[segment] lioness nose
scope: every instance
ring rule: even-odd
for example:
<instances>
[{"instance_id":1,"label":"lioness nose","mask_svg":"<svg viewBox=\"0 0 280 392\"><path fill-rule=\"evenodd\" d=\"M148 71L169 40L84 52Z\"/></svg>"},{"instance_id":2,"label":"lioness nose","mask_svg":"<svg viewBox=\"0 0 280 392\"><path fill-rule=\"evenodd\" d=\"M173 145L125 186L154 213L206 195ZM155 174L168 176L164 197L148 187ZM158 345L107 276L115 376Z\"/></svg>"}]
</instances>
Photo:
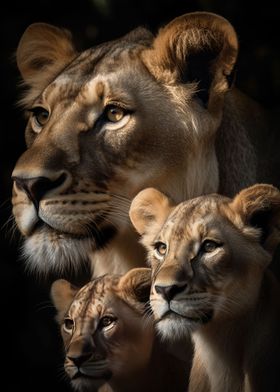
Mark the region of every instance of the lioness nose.
<instances>
[{"instance_id":1,"label":"lioness nose","mask_svg":"<svg viewBox=\"0 0 280 392\"><path fill-rule=\"evenodd\" d=\"M178 294L183 291L187 286L188 285L184 282L181 284L177 284L166 286L155 285L155 290L157 293L162 295L168 302L172 300L175 296L177 294Z\"/></svg>"},{"instance_id":2,"label":"lioness nose","mask_svg":"<svg viewBox=\"0 0 280 392\"><path fill-rule=\"evenodd\" d=\"M38 208L40 201L46 193L58 187L64 183L66 179L66 174L62 173L58 178L54 180L46 177L23 178L16 176L12 177L15 182L19 188L23 190L28 196L30 200L34 203L35 207Z\"/></svg>"},{"instance_id":3,"label":"lioness nose","mask_svg":"<svg viewBox=\"0 0 280 392\"><path fill-rule=\"evenodd\" d=\"M70 357L68 354L68 358L78 367L80 366L89 359L92 355L92 353L84 353L86 354L74 355L72 354Z\"/></svg>"}]
</instances>

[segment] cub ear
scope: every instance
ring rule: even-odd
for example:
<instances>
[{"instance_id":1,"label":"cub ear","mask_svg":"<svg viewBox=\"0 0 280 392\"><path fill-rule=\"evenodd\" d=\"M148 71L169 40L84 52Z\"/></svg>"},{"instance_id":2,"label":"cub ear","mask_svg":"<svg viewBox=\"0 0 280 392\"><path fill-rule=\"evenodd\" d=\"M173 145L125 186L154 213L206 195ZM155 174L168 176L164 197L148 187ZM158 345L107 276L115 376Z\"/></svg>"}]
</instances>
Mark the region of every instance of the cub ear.
<instances>
[{"instance_id":1,"label":"cub ear","mask_svg":"<svg viewBox=\"0 0 280 392\"><path fill-rule=\"evenodd\" d=\"M173 20L160 31L154 42L153 49L147 51L148 61L151 66L151 70L157 78L167 77L171 78L170 82L193 83L197 83L196 96L202 101L204 105L214 109L217 102L216 98L230 88L233 77L232 73L236 62L238 50L238 40L234 29L228 21L219 15L205 12L195 12L183 15Z\"/></svg>"},{"instance_id":2,"label":"cub ear","mask_svg":"<svg viewBox=\"0 0 280 392\"><path fill-rule=\"evenodd\" d=\"M148 302L150 294L151 282L152 276L150 268L134 268L126 273L120 280L118 286L120 289L121 294L124 298L125 301L132 301L134 305L138 303L144 304Z\"/></svg>"},{"instance_id":3,"label":"cub ear","mask_svg":"<svg viewBox=\"0 0 280 392\"><path fill-rule=\"evenodd\" d=\"M133 199L130 207L129 214L131 221L138 233L141 235L145 234L153 226L161 227L164 222L174 207L173 201L159 191L153 188L146 188L137 194L135 198Z\"/></svg>"},{"instance_id":4,"label":"cub ear","mask_svg":"<svg viewBox=\"0 0 280 392\"><path fill-rule=\"evenodd\" d=\"M63 279L58 279L60 280L57 280L52 284L51 289L50 295L53 303L58 312L56 318L56 319L59 324L61 323L75 296L79 289L75 287L69 282Z\"/></svg>"},{"instance_id":5,"label":"cub ear","mask_svg":"<svg viewBox=\"0 0 280 392\"><path fill-rule=\"evenodd\" d=\"M73 45L70 32L45 23L34 23L27 28L22 36L18 46L16 54L17 64L23 79L29 85L33 85L37 78L42 78L49 81L56 74L60 71L78 55Z\"/></svg>"},{"instance_id":6,"label":"cub ear","mask_svg":"<svg viewBox=\"0 0 280 392\"><path fill-rule=\"evenodd\" d=\"M241 191L234 199L232 203L233 208L238 212L245 224L261 229L261 243L266 250L273 252L280 242L280 192L276 187L266 184L257 184Z\"/></svg>"}]
</instances>

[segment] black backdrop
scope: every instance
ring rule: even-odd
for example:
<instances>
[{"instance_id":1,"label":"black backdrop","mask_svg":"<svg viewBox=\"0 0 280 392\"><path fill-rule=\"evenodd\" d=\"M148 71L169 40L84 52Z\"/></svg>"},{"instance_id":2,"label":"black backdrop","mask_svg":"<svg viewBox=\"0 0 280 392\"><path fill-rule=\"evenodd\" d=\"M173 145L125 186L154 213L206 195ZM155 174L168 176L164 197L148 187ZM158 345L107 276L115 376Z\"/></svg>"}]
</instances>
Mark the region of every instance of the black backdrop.
<instances>
[{"instance_id":1,"label":"black backdrop","mask_svg":"<svg viewBox=\"0 0 280 392\"><path fill-rule=\"evenodd\" d=\"M275 111L279 108L280 84L280 54L278 46L278 24L280 20L279 14L269 1L260 5L250 1L200 0L81 0L77 1L63 0L35 0L15 1L1 2L0 26L1 48L0 74L1 80L1 106L0 181L1 256L0 279L1 345L2 363L1 368L1 383L4 379L8 382L7 391L22 390L48 392L53 388L59 388L61 392L70 390L67 382L63 376L61 353L61 344L53 318L55 314L48 297L49 284L55 277L43 280L26 272L19 254L20 239L18 233L12 231L12 224L8 222L11 214L10 198L11 194L11 172L17 159L24 149L24 120L21 112L16 105L19 94L18 84L19 76L14 60L14 52L21 35L30 23L42 21L66 27L72 31L79 48L85 48L122 35L139 25L144 25L153 31L173 18L186 12L201 10L219 13L230 20L236 29L240 40L240 52L237 70L237 86L271 110Z\"/></svg>"}]
</instances>

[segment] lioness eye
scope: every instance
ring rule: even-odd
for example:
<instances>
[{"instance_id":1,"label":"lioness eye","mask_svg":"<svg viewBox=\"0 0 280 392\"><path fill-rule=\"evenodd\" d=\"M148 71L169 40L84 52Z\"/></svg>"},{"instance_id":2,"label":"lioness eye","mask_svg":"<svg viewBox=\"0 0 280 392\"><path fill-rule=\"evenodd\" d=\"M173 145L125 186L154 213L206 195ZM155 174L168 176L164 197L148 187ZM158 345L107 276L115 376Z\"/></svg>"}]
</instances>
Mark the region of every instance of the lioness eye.
<instances>
[{"instance_id":1,"label":"lioness eye","mask_svg":"<svg viewBox=\"0 0 280 392\"><path fill-rule=\"evenodd\" d=\"M165 243L161 242L156 242L154 246L156 251L157 255L162 258L164 256L165 256L167 249L167 245Z\"/></svg>"},{"instance_id":2,"label":"lioness eye","mask_svg":"<svg viewBox=\"0 0 280 392\"><path fill-rule=\"evenodd\" d=\"M73 320L69 318L65 318L64 321L63 327L64 331L68 333L72 333L74 326L74 322Z\"/></svg>"},{"instance_id":3,"label":"lioness eye","mask_svg":"<svg viewBox=\"0 0 280 392\"><path fill-rule=\"evenodd\" d=\"M121 120L124 117L125 113L123 109L117 106L108 106L105 113L107 118L110 122L117 122Z\"/></svg>"},{"instance_id":4,"label":"lioness eye","mask_svg":"<svg viewBox=\"0 0 280 392\"><path fill-rule=\"evenodd\" d=\"M117 320L115 319L117 318L109 316L105 316L102 318L101 319L99 323L99 326L102 328L108 327L110 325Z\"/></svg>"},{"instance_id":5,"label":"lioness eye","mask_svg":"<svg viewBox=\"0 0 280 392\"><path fill-rule=\"evenodd\" d=\"M205 240L202 244L201 249L203 252L207 252L208 253L212 252L217 248L221 246L222 245L212 240Z\"/></svg>"},{"instance_id":6,"label":"lioness eye","mask_svg":"<svg viewBox=\"0 0 280 392\"><path fill-rule=\"evenodd\" d=\"M30 110L33 114L34 124L35 122L35 127L36 127L40 128L46 124L49 118L49 112L45 109L41 107L35 107Z\"/></svg>"}]
</instances>

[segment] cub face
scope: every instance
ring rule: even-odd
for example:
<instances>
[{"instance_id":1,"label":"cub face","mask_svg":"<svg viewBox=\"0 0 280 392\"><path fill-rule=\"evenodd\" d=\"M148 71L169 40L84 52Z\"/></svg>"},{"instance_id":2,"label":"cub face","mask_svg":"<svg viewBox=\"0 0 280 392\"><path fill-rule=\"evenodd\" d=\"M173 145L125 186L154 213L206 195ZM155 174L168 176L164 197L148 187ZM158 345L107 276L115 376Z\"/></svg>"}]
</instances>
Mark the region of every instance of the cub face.
<instances>
[{"instance_id":1,"label":"cub face","mask_svg":"<svg viewBox=\"0 0 280 392\"><path fill-rule=\"evenodd\" d=\"M216 194L196 198L175 206L170 199L154 189L143 190L132 202L130 216L135 227L142 236L142 241L148 251L148 259L153 271L152 277L151 304L158 329L162 336L168 339L182 336L212 320L225 319L241 315L249 309L256 299L264 271L271 260L271 254L280 240L279 224L280 214L280 192L270 185L256 185L242 191L233 200Z\"/></svg>"},{"instance_id":2,"label":"cub face","mask_svg":"<svg viewBox=\"0 0 280 392\"><path fill-rule=\"evenodd\" d=\"M61 332L65 348L65 370L75 388L79 390L89 389L94 390L107 382L118 385L129 381L130 376L136 374L138 370L146 366L149 360L153 344L153 323L147 318L143 319L145 312L145 304L149 296L151 271L147 268L132 270L122 277L115 275L107 275L89 283L79 290L72 287L70 283L64 280L58 280L52 284L51 295L58 312L57 319L61 325Z\"/></svg>"},{"instance_id":3,"label":"cub face","mask_svg":"<svg viewBox=\"0 0 280 392\"><path fill-rule=\"evenodd\" d=\"M33 24L26 31L20 41L17 52L17 63L23 79L28 89L22 101L27 113L26 141L27 149L19 159L14 170L13 211L18 226L25 239L24 252L30 267L45 272L54 269L60 271L86 260L92 251L102 249L125 232L131 230L128 218L128 212L131 200L141 190L148 186L160 187L162 191L169 192L177 200L215 191L218 187L218 169L215 151L215 135L221 121L225 94L230 88L230 80L237 54L238 46L236 34L230 23L217 15L205 13L193 13L177 18L159 32L157 38L145 29L139 29L116 41L108 42L80 53L74 48L70 34L64 30L45 24ZM201 59L201 67L196 75L197 64ZM201 178L197 182L197 172ZM143 262L142 254L138 257Z\"/></svg>"}]
</instances>

